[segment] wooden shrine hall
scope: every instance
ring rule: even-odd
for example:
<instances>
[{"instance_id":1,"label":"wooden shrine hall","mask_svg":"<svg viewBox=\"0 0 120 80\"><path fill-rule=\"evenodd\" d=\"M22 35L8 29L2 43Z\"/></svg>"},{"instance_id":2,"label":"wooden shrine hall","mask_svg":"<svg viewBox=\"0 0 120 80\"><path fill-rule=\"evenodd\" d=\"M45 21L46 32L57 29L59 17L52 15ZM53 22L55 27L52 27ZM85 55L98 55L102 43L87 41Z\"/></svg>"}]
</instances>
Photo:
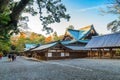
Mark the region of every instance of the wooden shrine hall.
<instances>
[{"instance_id":1,"label":"wooden shrine hall","mask_svg":"<svg viewBox=\"0 0 120 80\"><path fill-rule=\"evenodd\" d=\"M105 57L114 58L114 57L116 54L116 50L120 49L120 33L113 33L115 34L110 34L99 36L93 37L88 43L85 47L85 48L90 49L88 53L88 56L91 57L101 57L99 58Z\"/></svg>"},{"instance_id":2,"label":"wooden shrine hall","mask_svg":"<svg viewBox=\"0 0 120 80\"><path fill-rule=\"evenodd\" d=\"M24 51L23 55L27 56L31 56L39 59L48 60L59 59L74 58L81 58L88 57L88 49L85 49L85 45L87 44L92 37L93 36L97 36L98 34L95 30L93 26L94 25L89 25L91 26L88 26L81 28L78 30L68 29L65 33L64 37L62 41L56 41L41 45L40 46L33 49L32 49L25 51Z\"/></svg>"}]
</instances>

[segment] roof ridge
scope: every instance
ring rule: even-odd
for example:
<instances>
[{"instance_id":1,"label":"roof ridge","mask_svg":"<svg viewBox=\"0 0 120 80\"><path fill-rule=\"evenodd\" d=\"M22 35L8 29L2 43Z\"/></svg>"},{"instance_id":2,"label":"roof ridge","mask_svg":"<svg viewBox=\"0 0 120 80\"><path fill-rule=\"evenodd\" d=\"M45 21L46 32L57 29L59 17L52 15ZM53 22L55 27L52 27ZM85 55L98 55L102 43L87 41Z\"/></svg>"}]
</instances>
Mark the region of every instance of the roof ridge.
<instances>
[{"instance_id":1,"label":"roof ridge","mask_svg":"<svg viewBox=\"0 0 120 80\"><path fill-rule=\"evenodd\" d=\"M93 23L92 25L89 25L78 29L81 30L86 28L90 28L93 27Z\"/></svg>"},{"instance_id":2,"label":"roof ridge","mask_svg":"<svg viewBox=\"0 0 120 80\"><path fill-rule=\"evenodd\" d=\"M80 30L73 29L67 29L69 30L78 31Z\"/></svg>"}]
</instances>

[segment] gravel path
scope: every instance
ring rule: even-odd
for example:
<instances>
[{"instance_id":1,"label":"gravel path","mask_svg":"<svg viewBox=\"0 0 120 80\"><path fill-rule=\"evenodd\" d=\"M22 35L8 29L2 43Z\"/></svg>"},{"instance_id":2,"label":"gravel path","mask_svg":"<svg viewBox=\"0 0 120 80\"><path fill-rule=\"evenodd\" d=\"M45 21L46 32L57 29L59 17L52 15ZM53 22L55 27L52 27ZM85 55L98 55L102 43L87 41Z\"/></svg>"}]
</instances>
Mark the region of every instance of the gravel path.
<instances>
[{"instance_id":1,"label":"gravel path","mask_svg":"<svg viewBox=\"0 0 120 80\"><path fill-rule=\"evenodd\" d=\"M100 59L77 59L59 60L43 61L39 62L35 61L27 60L21 57L17 57L17 60L12 62L8 62L6 57L4 57L4 58L0 60L0 80L120 80L120 60Z\"/></svg>"}]
</instances>

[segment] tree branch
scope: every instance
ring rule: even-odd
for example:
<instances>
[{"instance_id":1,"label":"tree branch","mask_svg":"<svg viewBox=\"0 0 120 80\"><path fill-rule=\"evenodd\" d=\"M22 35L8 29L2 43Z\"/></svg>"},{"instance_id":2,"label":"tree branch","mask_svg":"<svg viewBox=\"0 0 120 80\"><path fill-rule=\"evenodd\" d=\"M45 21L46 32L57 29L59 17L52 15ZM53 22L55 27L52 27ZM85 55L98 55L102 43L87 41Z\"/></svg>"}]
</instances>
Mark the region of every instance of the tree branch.
<instances>
[{"instance_id":1,"label":"tree branch","mask_svg":"<svg viewBox=\"0 0 120 80\"><path fill-rule=\"evenodd\" d=\"M14 7L11 14L10 15L11 20L13 25L16 26L17 26L17 23L22 11L23 11L26 6L29 2L31 0L22 0L17 4L19 5L14 6Z\"/></svg>"}]
</instances>

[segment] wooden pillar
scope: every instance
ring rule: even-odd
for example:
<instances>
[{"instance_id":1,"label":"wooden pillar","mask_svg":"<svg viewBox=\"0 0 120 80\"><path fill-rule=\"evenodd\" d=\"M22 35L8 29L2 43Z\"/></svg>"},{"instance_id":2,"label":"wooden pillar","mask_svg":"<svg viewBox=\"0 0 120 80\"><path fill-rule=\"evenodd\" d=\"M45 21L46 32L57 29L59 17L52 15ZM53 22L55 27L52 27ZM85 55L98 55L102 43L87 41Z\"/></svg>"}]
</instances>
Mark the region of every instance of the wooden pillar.
<instances>
[{"instance_id":1,"label":"wooden pillar","mask_svg":"<svg viewBox=\"0 0 120 80\"><path fill-rule=\"evenodd\" d=\"M102 51L103 50L99 49L100 58L102 58Z\"/></svg>"},{"instance_id":2,"label":"wooden pillar","mask_svg":"<svg viewBox=\"0 0 120 80\"><path fill-rule=\"evenodd\" d=\"M92 57L92 49L90 49L90 57Z\"/></svg>"},{"instance_id":3,"label":"wooden pillar","mask_svg":"<svg viewBox=\"0 0 120 80\"><path fill-rule=\"evenodd\" d=\"M102 49L98 49L98 57L101 58L102 57L101 50Z\"/></svg>"},{"instance_id":4,"label":"wooden pillar","mask_svg":"<svg viewBox=\"0 0 120 80\"><path fill-rule=\"evenodd\" d=\"M89 50L87 56L90 57L90 52Z\"/></svg>"},{"instance_id":5,"label":"wooden pillar","mask_svg":"<svg viewBox=\"0 0 120 80\"><path fill-rule=\"evenodd\" d=\"M105 56L105 52L103 47L102 52L102 56L104 57Z\"/></svg>"},{"instance_id":6,"label":"wooden pillar","mask_svg":"<svg viewBox=\"0 0 120 80\"><path fill-rule=\"evenodd\" d=\"M113 58L112 48L109 49L110 54L110 58Z\"/></svg>"},{"instance_id":7,"label":"wooden pillar","mask_svg":"<svg viewBox=\"0 0 120 80\"><path fill-rule=\"evenodd\" d=\"M99 58L101 58L101 56L100 49L98 49Z\"/></svg>"},{"instance_id":8,"label":"wooden pillar","mask_svg":"<svg viewBox=\"0 0 120 80\"><path fill-rule=\"evenodd\" d=\"M99 57L99 50L97 48L97 57Z\"/></svg>"}]
</instances>

